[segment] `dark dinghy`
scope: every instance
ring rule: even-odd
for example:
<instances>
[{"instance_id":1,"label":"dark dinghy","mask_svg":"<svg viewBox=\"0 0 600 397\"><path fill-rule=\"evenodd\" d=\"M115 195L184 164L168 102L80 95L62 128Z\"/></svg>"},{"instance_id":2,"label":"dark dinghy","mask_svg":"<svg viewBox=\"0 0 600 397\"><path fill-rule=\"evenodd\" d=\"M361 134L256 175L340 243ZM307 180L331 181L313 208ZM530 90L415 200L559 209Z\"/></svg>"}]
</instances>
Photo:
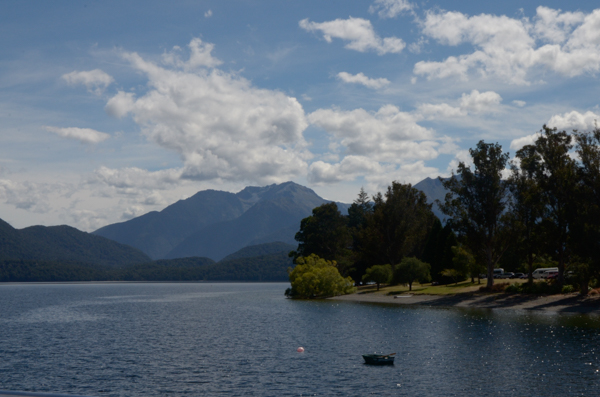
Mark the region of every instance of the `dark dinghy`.
<instances>
[{"instance_id":1,"label":"dark dinghy","mask_svg":"<svg viewBox=\"0 0 600 397\"><path fill-rule=\"evenodd\" d=\"M397 353L394 353L385 355L375 354L370 354L362 355L365 361L365 364L376 365L393 365L394 363L394 355Z\"/></svg>"}]
</instances>

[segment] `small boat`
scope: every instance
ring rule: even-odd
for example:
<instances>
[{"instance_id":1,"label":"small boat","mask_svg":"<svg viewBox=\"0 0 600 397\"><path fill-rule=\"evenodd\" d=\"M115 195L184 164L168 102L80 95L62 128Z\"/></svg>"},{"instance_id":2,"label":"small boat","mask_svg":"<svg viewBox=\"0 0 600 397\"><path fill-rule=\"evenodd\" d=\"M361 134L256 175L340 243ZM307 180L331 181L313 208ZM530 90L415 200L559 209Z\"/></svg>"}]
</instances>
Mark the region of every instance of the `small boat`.
<instances>
[{"instance_id":1,"label":"small boat","mask_svg":"<svg viewBox=\"0 0 600 397\"><path fill-rule=\"evenodd\" d=\"M365 364L376 365L393 365L394 363L394 355L397 353L393 353L391 354L384 355L378 354L368 354L362 355L363 359L365 360Z\"/></svg>"}]
</instances>

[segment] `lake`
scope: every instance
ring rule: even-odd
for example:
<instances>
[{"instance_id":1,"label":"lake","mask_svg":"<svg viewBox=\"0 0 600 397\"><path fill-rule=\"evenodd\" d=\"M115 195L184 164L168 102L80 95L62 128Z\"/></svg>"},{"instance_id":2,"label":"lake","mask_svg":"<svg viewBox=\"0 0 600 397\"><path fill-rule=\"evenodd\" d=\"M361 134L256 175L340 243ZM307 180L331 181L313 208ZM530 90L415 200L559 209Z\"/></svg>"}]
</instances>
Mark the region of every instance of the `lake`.
<instances>
[{"instance_id":1,"label":"lake","mask_svg":"<svg viewBox=\"0 0 600 397\"><path fill-rule=\"evenodd\" d=\"M534 313L505 310L472 310L397 306L331 301L295 301L284 298L285 283L126 283L122 284L24 284L0 285L0 389L102 396L216 395L239 396L570 396L597 394L600 389L600 319L596 316ZM376 367L363 364L361 354L373 352L397 353L395 366ZM304 346L304 354L295 350Z\"/></svg>"}]
</instances>

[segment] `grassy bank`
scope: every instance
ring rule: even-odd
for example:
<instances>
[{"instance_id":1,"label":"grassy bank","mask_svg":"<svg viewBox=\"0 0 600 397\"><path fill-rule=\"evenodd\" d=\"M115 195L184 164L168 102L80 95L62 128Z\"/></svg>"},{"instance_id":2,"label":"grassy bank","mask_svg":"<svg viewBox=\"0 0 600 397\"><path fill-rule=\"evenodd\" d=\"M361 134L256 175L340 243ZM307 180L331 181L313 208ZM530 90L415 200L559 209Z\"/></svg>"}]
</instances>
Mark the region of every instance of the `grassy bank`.
<instances>
[{"instance_id":1,"label":"grassy bank","mask_svg":"<svg viewBox=\"0 0 600 397\"><path fill-rule=\"evenodd\" d=\"M476 280L473 284L469 279L455 284L442 285L420 284L413 284L412 291L409 291L409 287L401 285L387 286L382 286L378 292L375 285L371 285L363 286L358 288L358 294L364 294L371 293L383 295L397 295L409 293L416 295L453 295L457 294L478 292L480 288L486 285L486 280L482 279L480 285ZM503 284L508 285L516 283L527 283L526 279L504 279L500 280L495 280L495 284Z\"/></svg>"}]
</instances>

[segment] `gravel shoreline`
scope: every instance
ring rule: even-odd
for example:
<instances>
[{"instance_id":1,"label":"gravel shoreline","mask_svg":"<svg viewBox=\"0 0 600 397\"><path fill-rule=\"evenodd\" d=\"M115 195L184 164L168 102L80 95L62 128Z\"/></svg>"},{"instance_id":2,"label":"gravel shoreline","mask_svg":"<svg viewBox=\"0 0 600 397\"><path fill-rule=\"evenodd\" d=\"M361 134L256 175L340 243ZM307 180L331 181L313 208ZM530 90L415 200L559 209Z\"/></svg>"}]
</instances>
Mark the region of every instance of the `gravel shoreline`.
<instances>
[{"instance_id":1,"label":"gravel shoreline","mask_svg":"<svg viewBox=\"0 0 600 397\"><path fill-rule=\"evenodd\" d=\"M528 310L561 313L600 314L600 296L596 295L584 297L575 293L544 296L521 294L495 294L467 293L452 295L415 295L408 293L392 296L373 293L356 293L329 298L333 300L378 303L384 303L400 305L416 305L434 307L456 307L490 309Z\"/></svg>"}]
</instances>

